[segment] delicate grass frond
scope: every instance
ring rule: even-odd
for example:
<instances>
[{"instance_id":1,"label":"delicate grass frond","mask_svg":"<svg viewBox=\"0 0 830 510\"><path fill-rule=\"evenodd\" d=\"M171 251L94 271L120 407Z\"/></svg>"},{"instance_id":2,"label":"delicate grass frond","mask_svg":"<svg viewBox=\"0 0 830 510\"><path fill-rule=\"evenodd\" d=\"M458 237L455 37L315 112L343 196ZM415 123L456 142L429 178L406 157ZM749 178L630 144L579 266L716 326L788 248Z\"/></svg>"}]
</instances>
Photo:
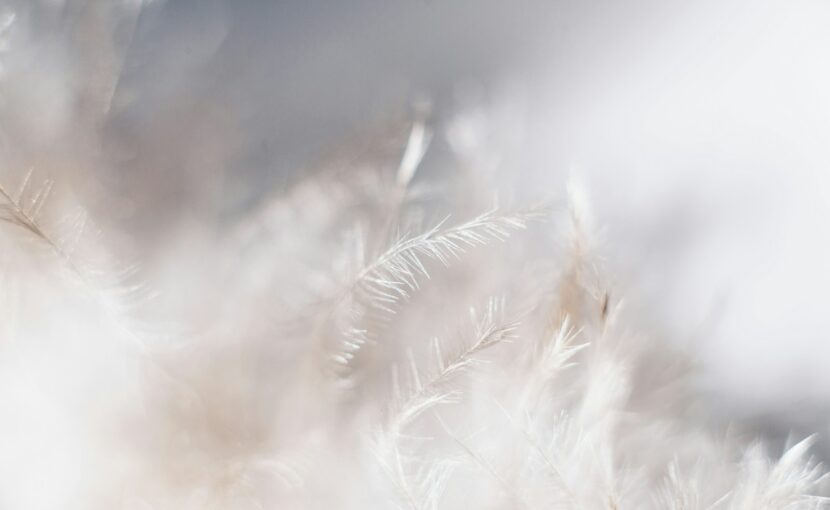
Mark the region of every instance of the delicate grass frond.
<instances>
[{"instance_id":1,"label":"delicate grass frond","mask_svg":"<svg viewBox=\"0 0 830 510\"><path fill-rule=\"evenodd\" d=\"M408 238L404 237L393 245L374 261L362 269L349 287L365 296L369 306L394 314L396 304L402 299L408 298L419 286L419 277L430 277L425 264L427 260L436 260L448 267L453 259L459 259L466 250L495 240L502 241L508 238L513 231L526 228L528 221L543 217L547 209L545 205L512 212L501 212L497 209L492 209L465 223L451 227L444 227L446 219L423 234ZM364 328L350 326L342 329L342 339L331 357L338 366L338 371L348 373L349 364L367 342ZM348 291L340 297L335 306L355 306L343 302L350 302L353 297Z\"/></svg>"},{"instance_id":2,"label":"delicate grass frond","mask_svg":"<svg viewBox=\"0 0 830 510\"><path fill-rule=\"evenodd\" d=\"M336 344L328 358L334 363L334 370L341 382L345 381L349 378L352 361L357 354L370 340L372 332L368 329L365 306L357 300L350 298L337 304L329 319L335 331Z\"/></svg>"},{"instance_id":3,"label":"delicate grass frond","mask_svg":"<svg viewBox=\"0 0 830 510\"><path fill-rule=\"evenodd\" d=\"M815 438L808 437L788 449L776 463L770 463L763 447L759 443L747 450L743 460L741 476L729 500L729 509L746 509L751 508L760 510L818 508L830 506L830 498L815 496L811 494L826 475L821 465L813 461L808 455Z\"/></svg>"},{"instance_id":4,"label":"delicate grass frond","mask_svg":"<svg viewBox=\"0 0 830 510\"><path fill-rule=\"evenodd\" d=\"M502 405L497 403L497 405L512 426L516 429L520 430L524 439L531 448L542 461L548 473L554 481L559 489L565 496L572 508L579 508L580 506L577 497L562 473L561 467L564 467L559 459L554 458L555 454L542 445L540 441L535 435L529 425L531 421L529 415L523 424L519 424Z\"/></svg>"},{"instance_id":5,"label":"delicate grass frond","mask_svg":"<svg viewBox=\"0 0 830 510\"><path fill-rule=\"evenodd\" d=\"M473 342L456 354L445 356L437 339L434 343L434 354L438 370L424 381L412 355L408 356L410 365L409 374L412 381L410 390L402 390L397 370L393 370L393 408L390 415L372 440L382 467L392 480L404 500L413 508L436 508L441 489L446 482L452 469L450 464L431 465L421 469L417 475L419 494L423 494L423 504L417 502L400 451L400 443L408 436L402 431L420 416L442 404L458 402L459 391L446 389L446 385L453 379L476 362L476 356L485 350L510 338L518 324L503 318L503 302L492 298L483 312L473 309L469 310L475 336Z\"/></svg>"},{"instance_id":6,"label":"delicate grass frond","mask_svg":"<svg viewBox=\"0 0 830 510\"><path fill-rule=\"evenodd\" d=\"M396 179L399 186L406 187L410 182L414 176L416 171L420 165L422 159L428 149L432 134L422 122L415 122L410 132L407 144L398 169Z\"/></svg>"},{"instance_id":7,"label":"delicate grass frond","mask_svg":"<svg viewBox=\"0 0 830 510\"><path fill-rule=\"evenodd\" d=\"M343 332L343 337L341 341L341 349L332 356L333 361L337 364L343 367L348 367L351 362L354 358L356 353L368 342L368 330L355 327L351 327Z\"/></svg>"},{"instance_id":8,"label":"delicate grass frond","mask_svg":"<svg viewBox=\"0 0 830 510\"><path fill-rule=\"evenodd\" d=\"M60 242L48 234L37 219L44 205L52 190L54 182L49 179L28 198L24 198L27 193L33 171L31 168L25 176L22 184L16 193L12 194L0 183L0 198L3 202L0 206L5 215L0 216L1 220L23 228L45 244L65 264L77 275L83 274L72 259L70 253L66 251Z\"/></svg>"},{"instance_id":9,"label":"delicate grass frond","mask_svg":"<svg viewBox=\"0 0 830 510\"><path fill-rule=\"evenodd\" d=\"M455 467L455 462L448 460L428 458L420 458L410 455L405 455L401 450L401 437L380 434L372 440L372 450L380 468L390 481L398 494L403 507L415 510L433 510L437 508L446 485Z\"/></svg>"},{"instance_id":10,"label":"delicate grass frond","mask_svg":"<svg viewBox=\"0 0 830 510\"><path fill-rule=\"evenodd\" d=\"M25 175L17 191L12 193L0 183L0 220L24 229L49 248L63 266L68 269L86 291L95 296L97 303L114 328L138 351L144 353L146 346L146 339L137 322L131 319L126 311L128 307L143 288L141 284L128 285L124 283L135 273L135 266L126 266L119 271L110 271L100 267L94 267L90 264L78 264L74 255L89 227L89 217L86 211L80 207L75 211L65 215L56 226L56 230L62 230L65 234L59 237L51 233L39 220L44 206L51 194L54 186L54 181L48 179L38 189L30 189L34 170L30 169Z\"/></svg>"},{"instance_id":11,"label":"delicate grass frond","mask_svg":"<svg viewBox=\"0 0 830 510\"><path fill-rule=\"evenodd\" d=\"M519 409L523 411L531 411L535 408L545 389L551 380L563 371L573 366L572 358L589 346L589 343L575 343L581 332L571 326L570 318L566 317L551 339L541 345L530 361L530 366L527 370L524 387L518 402Z\"/></svg>"},{"instance_id":12,"label":"delicate grass frond","mask_svg":"<svg viewBox=\"0 0 830 510\"><path fill-rule=\"evenodd\" d=\"M511 338L518 327L518 322L503 319L503 303L498 299L490 299L483 313L473 308L469 310L474 329L474 341L459 352L445 356L442 351L440 341L434 340L433 347L434 355L437 361L437 370L423 383L416 367L411 368L411 374L414 382L411 393L399 401L389 425L390 430L399 430L436 405L454 401L457 393L444 389L447 383L477 362L477 356L485 350Z\"/></svg>"},{"instance_id":13,"label":"delicate grass frond","mask_svg":"<svg viewBox=\"0 0 830 510\"><path fill-rule=\"evenodd\" d=\"M544 375L548 377L560 371L573 366L572 358L581 351L590 345L587 343L575 343L575 340L579 337L580 331L573 328L570 321L570 318L566 317L557 331L552 340L544 345L538 361L540 369Z\"/></svg>"},{"instance_id":14,"label":"delicate grass frond","mask_svg":"<svg viewBox=\"0 0 830 510\"><path fill-rule=\"evenodd\" d=\"M502 241L508 238L513 231L526 228L527 222L542 215L544 208L534 208L513 212L501 212L497 209L492 209L471 220L457 226L445 227L446 219L424 233L411 237L404 236L360 272L351 285L351 289L358 289L366 294L373 305L381 309L394 313L393 305L402 299L408 298L411 292L419 288L419 277L430 277L425 265L426 260L435 260L448 267L452 260L457 260L467 249L486 244L491 241Z\"/></svg>"}]
</instances>

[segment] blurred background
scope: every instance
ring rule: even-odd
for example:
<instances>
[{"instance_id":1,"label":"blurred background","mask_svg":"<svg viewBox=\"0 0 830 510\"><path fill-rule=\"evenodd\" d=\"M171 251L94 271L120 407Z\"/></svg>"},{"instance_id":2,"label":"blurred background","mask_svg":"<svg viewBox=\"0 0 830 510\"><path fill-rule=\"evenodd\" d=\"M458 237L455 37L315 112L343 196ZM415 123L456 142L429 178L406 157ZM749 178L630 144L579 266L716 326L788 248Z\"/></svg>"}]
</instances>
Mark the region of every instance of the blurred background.
<instances>
[{"instance_id":1,"label":"blurred background","mask_svg":"<svg viewBox=\"0 0 830 510\"><path fill-rule=\"evenodd\" d=\"M490 149L480 159L529 196L562 196L566 181L575 177L586 183L615 286L666 340L686 346L699 358L703 374L700 383L727 418L749 418L762 429L826 432L830 385L830 313L826 311L830 252L830 3L823 0L701 0L694 2L646 0L351 0L207 0L103 2L8 1L17 29L8 37L25 52L10 53L1 71L17 78L3 93L4 104L38 104L37 111L4 118L24 127L31 148L68 144L104 163L94 186L105 186L117 221L131 229L149 261L173 230L190 223L223 224L324 165L328 152L421 115L434 128L436 152L443 144L474 152L483 144ZM73 111L66 83L78 90L93 82L106 89L89 91L90 124L102 127L103 143L57 137ZM109 46L100 44L94 21L116 19Z\"/></svg>"}]
</instances>

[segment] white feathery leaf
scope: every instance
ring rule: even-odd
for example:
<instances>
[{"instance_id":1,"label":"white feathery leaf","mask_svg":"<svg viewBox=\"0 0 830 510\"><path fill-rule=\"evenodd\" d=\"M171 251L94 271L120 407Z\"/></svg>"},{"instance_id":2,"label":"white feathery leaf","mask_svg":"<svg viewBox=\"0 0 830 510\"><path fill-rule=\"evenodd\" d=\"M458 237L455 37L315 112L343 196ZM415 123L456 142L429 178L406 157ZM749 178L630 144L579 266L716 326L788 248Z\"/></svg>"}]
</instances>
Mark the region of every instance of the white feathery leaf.
<instances>
[{"instance_id":1,"label":"white feathery leaf","mask_svg":"<svg viewBox=\"0 0 830 510\"><path fill-rule=\"evenodd\" d=\"M486 244L491 241L503 241L509 237L512 231L524 229L529 221L542 215L544 208L539 207L513 212L501 212L496 209L490 210L467 222L451 227L444 227L447 218L423 233L412 237L404 236L359 273L351 287L362 290L377 307L385 310L394 311L390 306L405 298L419 286L418 280L422 277L428 278L429 274L424 264L424 260L435 260L448 267L452 260L458 259L467 249Z\"/></svg>"}]
</instances>

